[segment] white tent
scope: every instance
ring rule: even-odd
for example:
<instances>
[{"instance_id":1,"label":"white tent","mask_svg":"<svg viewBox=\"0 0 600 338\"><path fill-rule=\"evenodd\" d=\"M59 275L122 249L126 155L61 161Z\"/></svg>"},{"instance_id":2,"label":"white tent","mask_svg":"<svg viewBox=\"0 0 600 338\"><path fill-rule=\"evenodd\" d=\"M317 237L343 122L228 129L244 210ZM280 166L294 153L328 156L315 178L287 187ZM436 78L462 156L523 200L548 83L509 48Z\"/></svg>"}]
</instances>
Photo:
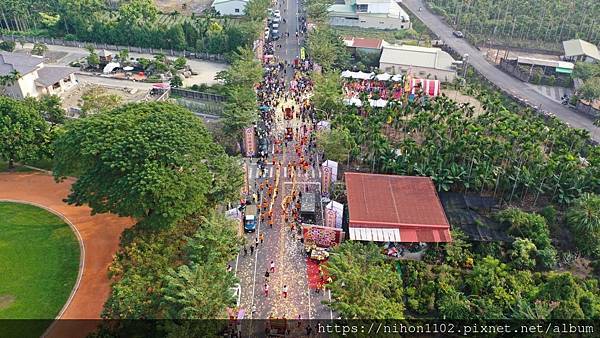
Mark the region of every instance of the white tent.
<instances>
[{"instance_id":1,"label":"white tent","mask_svg":"<svg viewBox=\"0 0 600 338\"><path fill-rule=\"evenodd\" d=\"M317 123L317 131L320 130L329 130L330 128L330 122L328 121L321 121Z\"/></svg>"},{"instance_id":2,"label":"white tent","mask_svg":"<svg viewBox=\"0 0 600 338\"><path fill-rule=\"evenodd\" d=\"M387 72L385 73L376 75L375 77L377 80L384 81L389 81L392 76L393 75L387 73Z\"/></svg>"},{"instance_id":3,"label":"white tent","mask_svg":"<svg viewBox=\"0 0 600 338\"><path fill-rule=\"evenodd\" d=\"M341 72L341 77L345 78L349 78L353 77L354 72L348 70Z\"/></svg>"},{"instance_id":4,"label":"white tent","mask_svg":"<svg viewBox=\"0 0 600 338\"><path fill-rule=\"evenodd\" d=\"M382 108L386 106L388 102L388 101L383 99L380 99L376 100L369 100L371 108L372 107L377 107Z\"/></svg>"},{"instance_id":5,"label":"white tent","mask_svg":"<svg viewBox=\"0 0 600 338\"><path fill-rule=\"evenodd\" d=\"M353 78L358 79L370 79L376 74L372 73L367 73L360 71L354 74Z\"/></svg>"},{"instance_id":6,"label":"white tent","mask_svg":"<svg viewBox=\"0 0 600 338\"><path fill-rule=\"evenodd\" d=\"M359 107L363 106L362 105L362 103L360 99L354 97L349 99L344 99L343 102L346 105L353 105Z\"/></svg>"},{"instance_id":7,"label":"white tent","mask_svg":"<svg viewBox=\"0 0 600 338\"><path fill-rule=\"evenodd\" d=\"M103 72L104 74L108 74L112 72L115 68L119 68L120 66L120 64L115 62L110 62L104 67Z\"/></svg>"},{"instance_id":8,"label":"white tent","mask_svg":"<svg viewBox=\"0 0 600 338\"><path fill-rule=\"evenodd\" d=\"M402 76L401 74L398 74L394 75L391 79L392 81L397 82L402 81Z\"/></svg>"}]
</instances>

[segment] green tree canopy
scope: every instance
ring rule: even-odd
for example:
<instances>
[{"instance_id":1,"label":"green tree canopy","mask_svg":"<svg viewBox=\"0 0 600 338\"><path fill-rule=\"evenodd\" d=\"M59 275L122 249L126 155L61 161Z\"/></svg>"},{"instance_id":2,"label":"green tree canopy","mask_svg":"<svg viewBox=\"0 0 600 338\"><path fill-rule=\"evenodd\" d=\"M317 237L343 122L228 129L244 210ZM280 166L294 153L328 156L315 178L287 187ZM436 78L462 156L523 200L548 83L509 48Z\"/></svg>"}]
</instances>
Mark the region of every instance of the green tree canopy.
<instances>
[{"instance_id":1,"label":"green tree canopy","mask_svg":"<svg viewBox=\"0 0 600 338\"><path fill-rule=\"evenodd\" d=\"M267 18L267 9L270 4L270 0L250 0L246 5L244 11L245 16L254 21L261 21Z\"/></svg>"},{"instance_id":2,"label":"green tree canopy","mask_svg":"<svg viewBox=\"0 0 600 338\"><path fill-rule=\"evenodd\" d=\"M189 111L176 105L165 103L145 103L127 105L109 112L95 115L69 124L65 132L55 142L55 160L54 175L57 180L63 179L67 173L76 172L80 173L79 177L67 199L70 204L89 204L93 213L111 212L123 216L130 216L147 225L165 226L216 203L235 199L237 195L229 193L241 188L240 179L224 182L220 176L235 168L221 147L214 143L203 123ZM241 176L241 169L228 174L233 177Z\"/></svg>"},{"instance_id":3,"label":"green tree canopy","mask_svg":"<svg viewBox=\"0 0 600 338\"><path fill-rule=\"evenodd\" d=\"M575 236L575 241L578 245L578 248L585 253L596 257L600 257L600 195L589 193L585 193L573 202L567 213L567 220Z\"/></svg>"},{"instance_id":4,"label":"green tree canopy","mask_svg":"<svg viewBox=\"0 0 600 338\"><path fill-rule=\"evenodd\" d=\"M337 72L332 71L322 74L315 75L314 82L314 88L311 100L317 110L317 113L320 119L328 119L342 109L342 101L343 95L341 78Z\"/></svg>"},{"instance_id":5,"label":"green tree canopy","mask_svg":"<svg viewBox=\"0 0 600 338\"><path fill-rule=\"evenodd\" d=\"M30 100L20 101L4 96L0 96L0 158L8 162L9 169L14 168L14 162L33 159L42 151L48 136L48 125L44 120L38 110L37 102Z\"/></svg>"},{"instance_id":6,"label":"green tree canopy","mask_svg":"<svg viewBox=\"0 0 600 338\"><path fill-rule=\"evenodd\" d=\"M349 160L350 152L357 146L348 129L341 127L343 128L336 128L329 130L323 130L318 132L316 137L317 147L320 152L323 152L326 158L338 162L345 162Z\"/></svg>"},{"instance_id":7,"label":"green tree canopy","mask_svg":"<svg viewBox=\"0 0 600 338\"><path fill-rule=\"evenodd\" d=\"M105 88L98 86L94 86L84 92L81 97L82 102L81 109L83 116L94 114L113 109L121 105L122 101L122 97L117 94L113 94L109 92Z\"/></svg>"},{"instance_id":8,"label":"green tree canopy","mask_svg":"<svg viewBox=\"0 0 600 338\"><path fill-rule=\"evenodd\" d=\"M336 67L345 67L349 61L349 54L341 38L336 34L334 30L326 26L320 26L309 34L307 45L307 51L309 56L317 63L322 66L325 71L330 70Z\"/></svg>"},{"instance_id":9,"label":"green tree canopy","mask_svg":"<svg viewBox=\"0 0 600 338\"><path fill-rule=\"evenodd\" d=\"M262 80L263 70L260 62L255 59L253 51L250 49L239 48L237 52L231 57L231 64L229 68L218 73L215 79L223 80L226 86L237 85L249 86L251 87Z\"/></svg>"},{"instance_id":10,"label":"green tree canopy","mask_svg":"<svg viewBox=\"0 0 600 338\"><path fill-rule=\"evenodd\" d=\"M326 286L332 291L332 301L329 305L344 318L349 319L404 319L403 292L402 283L398 275L386 261L376 245L371 243L364 245L359 242L347 241L335 248L326 265L327 272L332 276L333 282Z\"/></svg>"}]
</instances>

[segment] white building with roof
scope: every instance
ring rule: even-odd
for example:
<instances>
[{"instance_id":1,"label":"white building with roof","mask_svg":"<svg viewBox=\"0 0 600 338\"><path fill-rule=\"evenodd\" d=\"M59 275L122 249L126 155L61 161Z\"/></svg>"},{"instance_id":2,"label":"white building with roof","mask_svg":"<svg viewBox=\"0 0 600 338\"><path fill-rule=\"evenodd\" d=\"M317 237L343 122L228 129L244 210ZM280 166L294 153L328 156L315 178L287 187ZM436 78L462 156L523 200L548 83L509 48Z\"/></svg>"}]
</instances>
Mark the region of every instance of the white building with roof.
<instances>
[{"instance_id":1,"label":"white building with roof","mask_svg":"<svg viewBox=\"0 0 600 338\"><path fill-rule=\"evenodd\" d=\"M384 71L392 74L407 73L419 78L437 79L443 82L453 82L457 75L457 65L462 62L454 60L451 55L439 48L434 48L404 45L387 45L383 47L379 68Z\"/></svg>"},{"instance_id":2,"label":"white building with roof","mask_svg":"<svg viewBox=\"0 0 600 338\"><path fill-rule=\"evenodd\" d=\"M600 53L597 46L593 44L580 39L573 39L571 40L563 41L564 57L565 60L573 62L581 61L588 62L596 62L600 61Z\"/></svg>"},{"instance_id":3,"label":"white building with roof","mask_svg":"<svg viewBox=\"0 0 600 338\"><path fill-rule=\"evenodd\" d=\"M212 7L223 16L239 16L244 15L245 8L249 0L214 0Z\"/></svg>"},{"instance_id":4,"label":"white building with roof","mask_svg":"<svg viewBox=\"0 0 600 338\"><path fill-rule=\"evenodd\" d=\"M344 0L344 2L337 2L329 7L328 12L330 20L330 24L336 26L351 26L365 28L388 29L405 29L412 28L408 14L393 0Z\"/></svg>"},{"instance_id":5,"label":"white building with roof","mask_svg":"<svg viewBox=\"0 0 600 338\"><path fill-rule=\"evenodd\" d=\"M45 66L41 57L15 53L5 52L0 52L0 77L9 78L13 78L12 80L4 81L4 85L0 84L0 91L4 94L16 98L35 97L46 94L50 95L59 94L69 89L76 84L74 73L74 68L66 67Z\"/></svg>"}]
</instances>

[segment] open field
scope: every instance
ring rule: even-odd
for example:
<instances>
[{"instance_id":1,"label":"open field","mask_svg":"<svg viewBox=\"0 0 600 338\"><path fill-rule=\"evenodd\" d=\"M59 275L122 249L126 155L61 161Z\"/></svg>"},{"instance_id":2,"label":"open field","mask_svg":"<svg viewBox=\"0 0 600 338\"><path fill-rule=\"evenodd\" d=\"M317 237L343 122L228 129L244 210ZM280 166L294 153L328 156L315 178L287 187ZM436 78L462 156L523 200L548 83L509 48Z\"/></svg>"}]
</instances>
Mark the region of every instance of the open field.
<instances>
[{"instance_id":1,"label":"open field","mask_svg":"<svg viewBox=\"0 0 600 338\"><path fill-rule=\"evenodd\" d=\"M34 206L0 201L0 257L2 257L2 272L0 276L0 319L54 319L67 300L77 277L79 262L79 245L73 232L58 216ZM37 336L42 333L46 325L37 326L32 322L32 332Z\"/></svg>"}]
</instances>

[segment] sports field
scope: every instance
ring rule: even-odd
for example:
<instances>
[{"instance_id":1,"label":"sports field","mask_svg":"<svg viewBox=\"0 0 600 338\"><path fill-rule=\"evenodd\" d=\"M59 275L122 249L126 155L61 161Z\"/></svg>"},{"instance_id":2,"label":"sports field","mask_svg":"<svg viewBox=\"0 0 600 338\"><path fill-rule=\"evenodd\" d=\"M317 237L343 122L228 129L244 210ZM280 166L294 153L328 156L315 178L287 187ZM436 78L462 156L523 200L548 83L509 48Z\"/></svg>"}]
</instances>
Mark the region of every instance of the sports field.
<instances>
[{"instance_id":1,"label":"sports field","mask_svg":"<svg viewBox=\"0 0 600 338\"><path fill-rule=\"evenodd\" d=\"M43 209L29 205L0 201L0 319L54 319L67 300L76 281L78 272L80 249L75 235L68 225L59 217Z\"/></svg>"}]
</instances>

